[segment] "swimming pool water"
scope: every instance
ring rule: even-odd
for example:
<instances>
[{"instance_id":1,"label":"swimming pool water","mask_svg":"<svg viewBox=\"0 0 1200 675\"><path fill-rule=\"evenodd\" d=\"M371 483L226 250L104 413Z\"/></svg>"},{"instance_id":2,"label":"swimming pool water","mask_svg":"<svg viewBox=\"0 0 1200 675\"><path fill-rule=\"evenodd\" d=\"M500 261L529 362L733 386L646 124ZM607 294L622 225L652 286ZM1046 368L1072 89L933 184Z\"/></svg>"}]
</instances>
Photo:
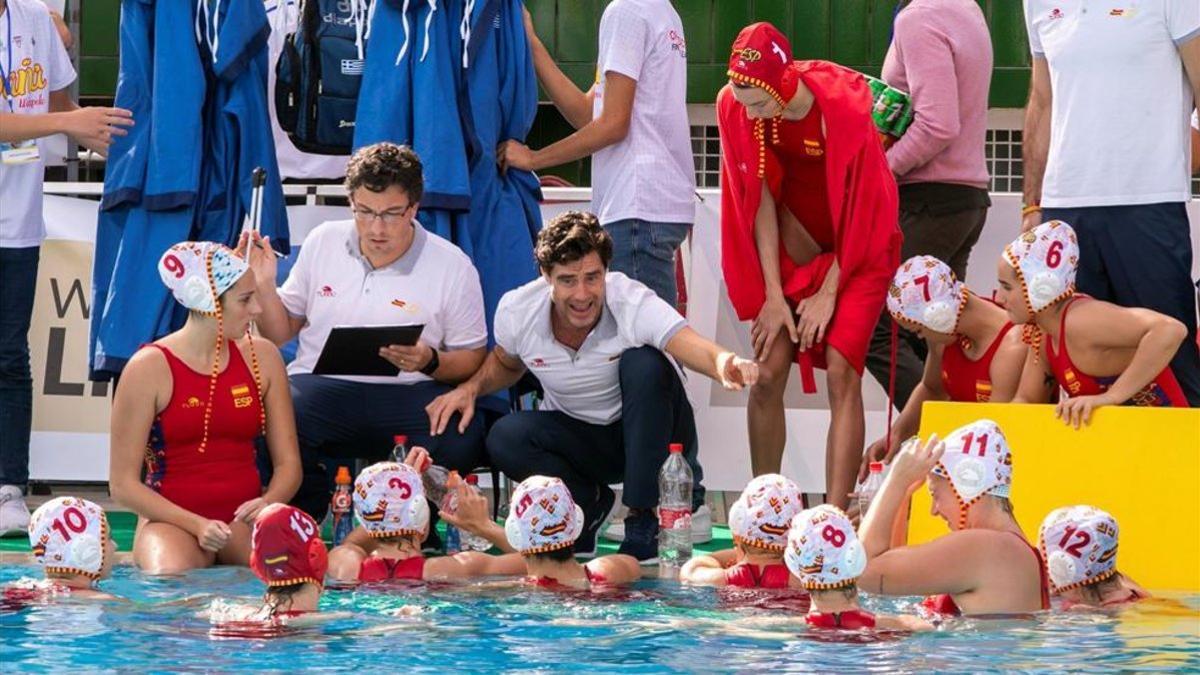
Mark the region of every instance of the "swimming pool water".
<instances>
[{"instance_id":1,"label":"swimming pool water","mask_svg":"<svg viewBox=\"0 0 1200 675\"><path fill-rule=\"evenodd\" d=\"M1200 670L1200 595L1176 595L1113 615L1049 613L1026 619L954 621L933 633L877 637L808 631L799 626L779 626L761 619L803 609L795 599L691 588L652 579L610 594L566 593L489 585L377 586L325 593L320 609L350 615L276 639L222 638L197 613L217 597L257 600L262 588L247 569L221 568L191 572L184 577L146 577L129 566L120 566L102 588L131 601L116 603L69 602L0 613L0 660L6 672L54 670L220 671L241 670L357 669L369 671L470 671L709 672L739 670L806 671L926 671L1037 670L1110 671L1118 669ZM881 612L912 611L914 600L866 598L867 608ZM0 585L38 573L33 566L7 565L0 568ZM162 605L195 595L187 604ZM412 616L392 615L405 606Z\"/></svg>"}]
</instances>

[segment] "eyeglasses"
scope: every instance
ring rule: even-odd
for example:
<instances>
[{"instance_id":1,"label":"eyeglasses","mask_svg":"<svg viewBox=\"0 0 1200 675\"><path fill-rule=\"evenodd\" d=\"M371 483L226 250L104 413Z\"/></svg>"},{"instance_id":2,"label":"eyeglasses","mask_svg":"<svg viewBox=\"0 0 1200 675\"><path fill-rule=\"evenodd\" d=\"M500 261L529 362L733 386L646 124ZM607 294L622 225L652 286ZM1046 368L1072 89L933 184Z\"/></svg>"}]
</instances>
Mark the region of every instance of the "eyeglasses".
<instances>
[{"instance_id":1,"label":"eyeglasses","mask_svg":"<svg viewBox=\"0 0 1200 675\"><path fill-rule=\"evenodd\" d=\"M411 209L413 205L411 203L401 208L392 208L382 212L377 212L371 209L363 207L352 207L351 210L356 220L368 224L377 218L382 221L385 225L398 225Z\"/></svg>"}]
</instances>

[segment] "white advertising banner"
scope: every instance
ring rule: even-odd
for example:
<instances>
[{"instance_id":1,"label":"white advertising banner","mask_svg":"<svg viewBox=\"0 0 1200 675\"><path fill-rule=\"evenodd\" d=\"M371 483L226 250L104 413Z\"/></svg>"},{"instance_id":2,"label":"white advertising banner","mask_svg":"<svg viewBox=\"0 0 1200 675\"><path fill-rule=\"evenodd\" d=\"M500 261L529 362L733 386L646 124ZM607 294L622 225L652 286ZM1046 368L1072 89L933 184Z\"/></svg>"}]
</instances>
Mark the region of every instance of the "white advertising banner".
<instances>
[{"instance_id":1,"label":"white advertising banner","mask_svg":"<svg viewBox=\"0 0 1200 675\"><path fill-rule=\"evenodd\" d=\"M97 213L96 201L48 195L44 206L49 237L42 249L30 338L35 386L30 471L33 480L70 481L107 481L108 470L109 386L87 381L87 345L91 298L91 265ZM739 322L727 299L720 267L719 193L712 189L698 192L695 229L685 252L689 322L697 331L747 356L751 351L747 324ZM694 404L707 487L716 490L740 490L751 477L746 424L747 392L727 392L705 377L693 375L688 378L688 394ZM829 416L823 376L817 375L818 394L803 395L797 374L793 373L786 392L787 442L782 472L798 481L805 492L823 492L825 447ZM968 285L985 296L995 287L995 263L1001 249L1014 236L1020 208L1019 195L994 195L988 223L969 260ZM307 232L324 220L347 217L345 207L293 206L289 208L293 245L301 245ZM867 374L863 379L868 444L884 432L887 418L886 391ZM547 189L543 215L547 218L567 209L587 209L591 193L582 189ZM1193 250L1200 250L1200 201L1190 203ZM1200 276L1200 259L1193 260L1193 276Z\"/></svg>"}]
</instances>

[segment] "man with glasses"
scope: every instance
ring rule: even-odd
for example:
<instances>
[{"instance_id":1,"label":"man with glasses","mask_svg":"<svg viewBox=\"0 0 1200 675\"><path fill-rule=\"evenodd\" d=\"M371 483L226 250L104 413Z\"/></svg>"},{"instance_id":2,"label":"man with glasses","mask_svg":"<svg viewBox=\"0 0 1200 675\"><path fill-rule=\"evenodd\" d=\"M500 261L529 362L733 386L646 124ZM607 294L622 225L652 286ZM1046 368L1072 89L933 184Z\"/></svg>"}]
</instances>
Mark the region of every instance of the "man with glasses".
<instances>
[{"instance_id":1,"label":"man with glasses","mask_svg":"<svg viewBox=\"0 0 1200 675\"><path fill-rule=\"evenodd\" d=\"M410 443L427 447L435 463L466 473L485 464L482 421L477 417L460 432L456 422L451 431L432 438L425 408L435 398L472 376L484 359L487 336L479 275L468 257L453 244L425 230L416 219L423 190L422 164L411 148L381 143L361 148L349 161L345 182L354 218L323 223L309 234L285 283L276 290L276 262L267 242L259 241L250 254L263 310L256 323L262 335L279 345L298 337L297 357L287 366L306 478L294 503L320 519L327 506L333 484L317 460L342 448L367 459L383 460L396 434L408 435ZM396 376L324 376L311 373L333 326L397 325L424 324L422 335L416 346L391 345L378 354L401 370Z\"/></svg>"}]
</instances>

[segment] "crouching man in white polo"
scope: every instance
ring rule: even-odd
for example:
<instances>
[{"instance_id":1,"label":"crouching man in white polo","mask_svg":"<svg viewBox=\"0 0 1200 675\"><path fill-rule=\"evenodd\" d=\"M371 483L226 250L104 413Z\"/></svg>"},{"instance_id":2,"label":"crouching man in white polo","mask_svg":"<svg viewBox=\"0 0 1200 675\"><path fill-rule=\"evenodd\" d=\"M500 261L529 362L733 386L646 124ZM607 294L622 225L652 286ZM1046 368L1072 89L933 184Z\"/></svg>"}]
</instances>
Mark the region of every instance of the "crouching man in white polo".
<instances>
[{"instance_id":1,"label":"crouching man in white polo","mask_svg":"<svg viewBox=\"0 0 1200 675\"><path fill-rule=\"evenodd\" d=\"M612 509L615 495L607 484L623 482L623 501L630 510L620 551L648 564L657 560L658 473L672 443L682 443L694 473L693 509L704 503L694 418L679 372L670 357L734 390L756 383L759 366L706 339L687 326L684 317L644 285L608 268L612 255L612 239L591 213L569 212L554 218L539 235L535 253L543 276L502 296L495 318L495 347L475 376L430 403L429 413L435 434L464 429L470 424L476 398L512 386L528 371L537 377L545 393L541 410L512 413L495 424L486 438L491 463L515 481L537 474L562 478L585 513L584 530L574 546L578 555L593 554L599 528ZM459 429L453 429L451 418L460 414Z\"/></svg>"}]
</instances>

